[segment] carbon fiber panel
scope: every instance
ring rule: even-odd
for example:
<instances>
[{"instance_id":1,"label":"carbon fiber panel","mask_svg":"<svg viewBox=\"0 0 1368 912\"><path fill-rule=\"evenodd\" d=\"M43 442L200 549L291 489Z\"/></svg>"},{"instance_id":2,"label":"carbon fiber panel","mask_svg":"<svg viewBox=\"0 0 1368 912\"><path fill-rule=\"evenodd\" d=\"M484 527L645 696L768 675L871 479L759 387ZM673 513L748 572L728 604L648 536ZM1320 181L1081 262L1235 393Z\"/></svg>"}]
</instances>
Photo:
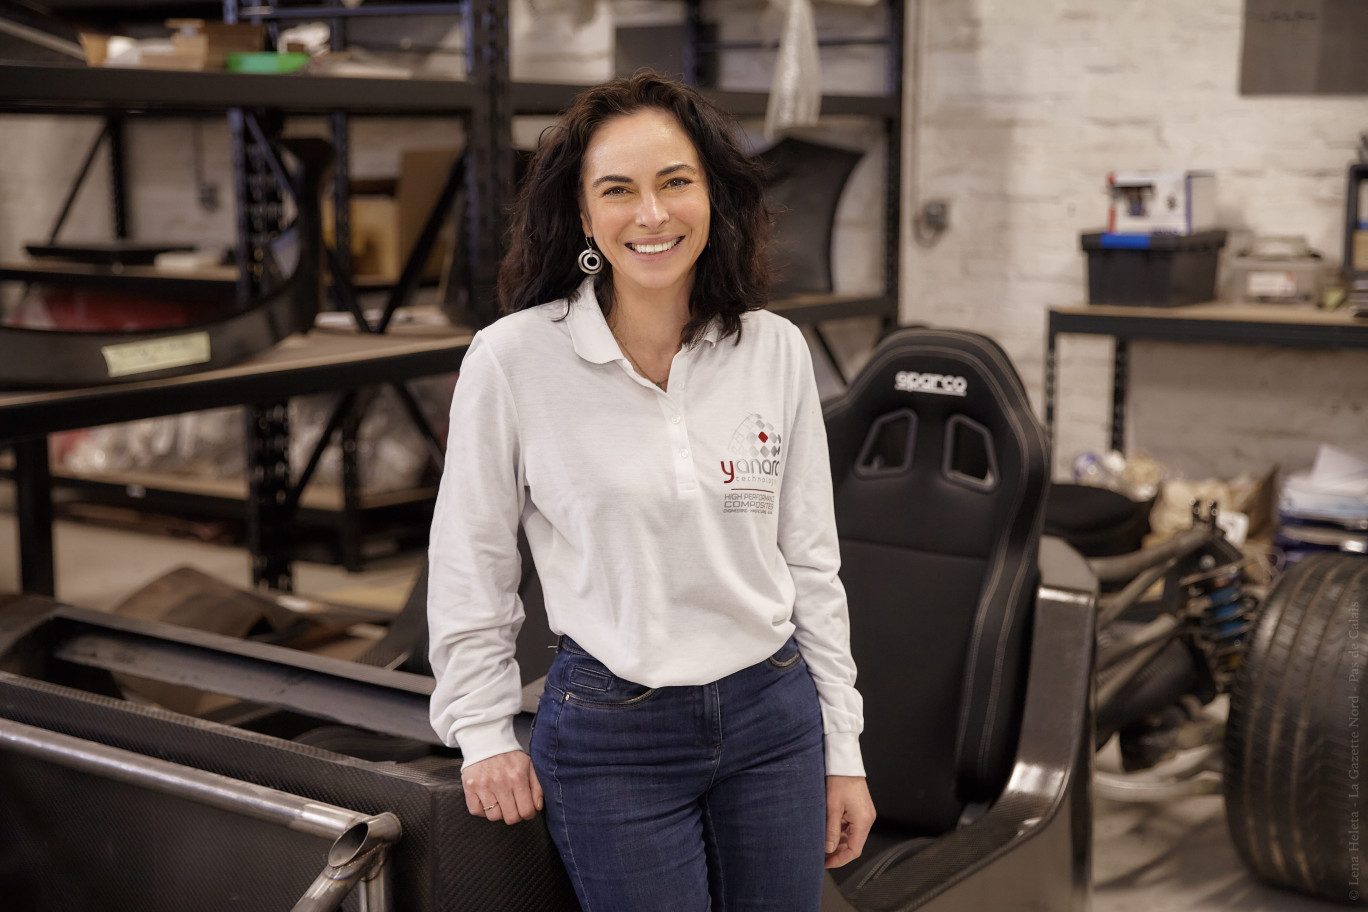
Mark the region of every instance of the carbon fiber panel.
<instances>
[{"instance_id":1,"label":"carbon fiber panel","mask_svg":"<svg viewBox=\"0 0 1368 912\"><path fill-rule=\"evenodd\" d=\"M542 822L509 827L473 818L466 810L456 766L430 773L391 763L371 763L194 718L133 704L11 674L0 673L0 716L369 813L395 812L405 831L391 858L396 909L417 912L566 912L579 908ZM25 845L25 863L0 863L0 891L39 897L21 908L65 910L77 908L184 909L188 901L197 909L289 908L324 864L318 840L243 821L226 821L221 813L73 773L67 774L0 755L5 786L0 792L0 833L6 846ZM209 859L226 871L241 870L252 885L281 891L249 902L238 901L228 888L197 887L198 879L182 881L177 903L168 906L145 901L110 903L121 895L104 888L118 876L110 865L93 865L96 883L84 884L71 870L114 848L113 858L138 856L141 860L118 862L133 870L160 872L176 880L184 869ZM76 896L49 899L49 876L63 878L62 890L95 889L101 899L88 903ZM283 887L302 877L298 891ZM92 827L109 832L91 839Z\"/></svg>"},{"instance_id":2,"label":"carbon fiber panel","mask_svg":"<svg viewBox=\"0 0 1368 912\"><path fill-rule=\"evenodd\" d=\"M0 884L8 910L136 910L140 912L181 912L186 909L288 909L324 866L330 841L178 798L17 755L0 753L0 832L6 861L0 867ZM353 893L343 909L359 909L358 897Z\"/></svg>"}]
</instances>

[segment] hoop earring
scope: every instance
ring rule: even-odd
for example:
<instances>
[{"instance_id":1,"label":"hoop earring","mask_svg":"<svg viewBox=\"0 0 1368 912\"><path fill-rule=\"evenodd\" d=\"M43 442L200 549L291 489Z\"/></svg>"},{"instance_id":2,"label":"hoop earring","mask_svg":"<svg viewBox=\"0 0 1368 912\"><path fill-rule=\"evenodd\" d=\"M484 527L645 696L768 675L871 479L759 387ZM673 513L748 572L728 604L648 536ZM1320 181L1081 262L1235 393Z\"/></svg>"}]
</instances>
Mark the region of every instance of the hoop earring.
<instances>
[{"instance_id":1,"label":"hoop earring","mask_svg":"<svg viewBox=\"0 0 1368 912\"><path fill-rule=\"evenodd\" d=\"M591 276L599 274L603 267L603 257L595 250L591 236L586 236L586 249L581 252L578 258L578 267L586 274Z\"/></svg>"}]
</instances>

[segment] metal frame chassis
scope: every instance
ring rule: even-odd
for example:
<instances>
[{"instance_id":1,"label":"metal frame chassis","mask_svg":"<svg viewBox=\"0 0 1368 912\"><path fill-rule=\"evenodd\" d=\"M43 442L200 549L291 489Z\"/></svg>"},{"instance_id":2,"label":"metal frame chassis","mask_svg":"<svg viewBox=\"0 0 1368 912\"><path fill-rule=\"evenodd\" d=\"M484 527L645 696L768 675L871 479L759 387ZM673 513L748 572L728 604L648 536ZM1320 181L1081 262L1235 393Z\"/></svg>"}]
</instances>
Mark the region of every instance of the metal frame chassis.
<instances>
[{"instance_id":1,"label":"metal frame chassis","mask_svg":"<svg viewBox=\"0 0 1368 912\"><path fill-rule=\"evenodd\" d=\"M336 722L441 747L429 721L429 702L433 684L432 678L321 657L297 650L177 626L62 605L38 604L42 612L29 621L17 618L11 640L16 643L29 636L41 636L45 653L67 663L230 696L259 705L309 714Z\"/></svg>"}]
</instances>

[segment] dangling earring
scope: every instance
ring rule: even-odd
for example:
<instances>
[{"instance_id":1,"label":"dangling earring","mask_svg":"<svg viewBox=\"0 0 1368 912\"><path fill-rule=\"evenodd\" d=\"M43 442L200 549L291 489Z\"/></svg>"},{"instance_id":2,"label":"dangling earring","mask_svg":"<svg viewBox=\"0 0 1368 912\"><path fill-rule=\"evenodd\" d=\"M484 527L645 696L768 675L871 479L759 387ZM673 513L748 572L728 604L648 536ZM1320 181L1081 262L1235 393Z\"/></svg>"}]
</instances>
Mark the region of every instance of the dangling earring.
<instances>
[{"instance_id":1,"label":"dangling earring","mask_svg":"<svg viewBox=\"0 0 1368 912\"><path fill-rule=\"evenodd\" d=\"M603 269L603 258L593 246L593 241L590 236L586 236L586 249L579 254L578 261L578 266L587 275L596 275Z\"/></svg>"}]
</instances>

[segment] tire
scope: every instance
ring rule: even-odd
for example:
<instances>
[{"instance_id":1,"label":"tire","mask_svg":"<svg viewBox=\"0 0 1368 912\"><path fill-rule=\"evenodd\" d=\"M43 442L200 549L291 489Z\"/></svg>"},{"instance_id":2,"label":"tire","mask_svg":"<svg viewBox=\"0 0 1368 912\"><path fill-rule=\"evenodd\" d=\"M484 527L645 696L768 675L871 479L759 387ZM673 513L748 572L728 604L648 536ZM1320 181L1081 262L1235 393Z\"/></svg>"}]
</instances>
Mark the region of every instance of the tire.
<instances>
[{"instance_id":1,"label":"tire","mask_svg":"<svg viewBox=\"0 0 1368 912\"><path fill-rule=\"evenodd\" d=\"M1361 814L1368 797L1368 743L1361 721L1364 665L1368 658L1368 627L1360 631L1360 617L1368 597L1368 559L1336 554L1308 556L1280 580L1260 610L1249 637L1246 652L1234 682L1226 733L1224 789L1228 824L1236 849L1247 867L1264 882L1339 903L1364 906L1368 871L1361 867L1360 846L1368 842L1368 820Z\"/></svg>"}]
</instances>

